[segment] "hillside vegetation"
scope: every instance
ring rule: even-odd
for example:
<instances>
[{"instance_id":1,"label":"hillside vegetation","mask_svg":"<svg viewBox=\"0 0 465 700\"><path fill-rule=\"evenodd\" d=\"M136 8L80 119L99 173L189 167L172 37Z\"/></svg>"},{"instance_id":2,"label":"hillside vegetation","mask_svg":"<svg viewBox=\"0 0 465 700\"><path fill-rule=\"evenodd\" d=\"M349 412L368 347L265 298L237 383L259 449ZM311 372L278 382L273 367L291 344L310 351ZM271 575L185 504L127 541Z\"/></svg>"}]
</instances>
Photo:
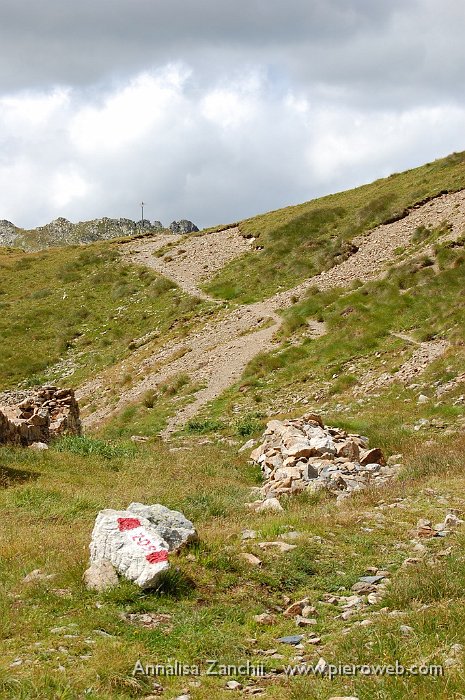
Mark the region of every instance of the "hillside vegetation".
<instances>
[{"instance_id":1,"label":"hillside vegetation","mask_svg":"<svg viewBox=\"0 0 465 700\"><path fill-rule=\"evenodd\" d=\"M0 250L0 390L23 382L33 385L72 373L71 385L75 386L101 369L131 355L139 339L149 334L147 340L163 342L178 329L189 325L199 312L199 301L184 294L169 280L146 269L129 265L121 261L117 247L106 243L84 247L69 247L32 254Z\"/></svg>"},{"instance_id":2,"label":"hillside vegetation","mask_svg":"<svg viewBox=\"0 0 465 700\"><path fill-rule=\"evenodd\" d=\"M435 196L444 191L455 191L465 187L465 153L457 153L418 168L388 177L358 188L316 199L301 205L285 208L243 221L239 226L243 235L255 238L256 250L230 263L205 286L205 290L215 297L246 303L267 297L280 290L289 288L308 278L332 267L351 254L350 240L377 225L401 216L405 209L426 198Z\"/></svg>"},{"instance_id":3,"label":"hillside vegetation","mask_svg":"<svg viewBox=\"0 0 465 700\"><path fill-rule=\"evenodd\" d=\"M443 537L421 538L416 534L419 518L439 524L450 510L465 520L465 232L446 242L447 220L435 228L417 227L409 247L401 249L380 278L322 292L314 288L286 310L273 348L257 355L230 388L206 406L168 443L157 437L169 417L193 397L189 375L173 377L85 436L62 438L45 451L0 447L0 598L1 630L0 696L14 700L154 700L161 684L167 700L187 693L192 700L259 697L269 700L325 700L342 695L365 700L462 700L465 683L465 523ZM168 340L184 341L188 330L229 309L190 297L165 278L121 259L117 245L100 244L30 255L4 251L1 256L0 364L4 386L41 379L66 360L78 364L68 382L77 385L103 367L110 374L121 359L130 367L138 357L134 340L154 331L159 334L142 347L144 354L160 348ZM465 154L460 154L368 186L242 222L241 230L256 236L264 248L228 263L205 290L238 301L266 297L281 285L288 287L339 258L330 256L345 242L417 201L445 189L465 187ZM370 488L337 503L325 493L305 493L282 500L282 513L257 513L246 507L262 477L240 446L250 438L258 439L269 417L291 417L315 410L326 422L363 435L403 464L398 479L382 489ZM200 543L178 555L158 589L147 593L126 582L104 595L86 591L82 579L93 522L100 508L122 508L130 502L161 503L184 512L198 527ZM266 677L237 676L244 689L226 690L225 683L236 676L179 676L153 678L132 673L135 665L173 662L205 667L209 658L224 664L264 663ZM287 676L282 667L304 660L315 665L321 657L330 665L440 665L442 674ZM391 580L382 599L344 617L329 596L352 595L352 586L372 567L388 571ZM315 607L312 629L320 640L301 649L276 641L281 636L308 632L282 613L290 603L305 598ZM288 552L260 548L258 543L278 540L298 545ZM259 557L261 566L251 566L241 555L245 552ZM254 616L269 612L272 624L260 624ZM151 438L144 444L128 440L135 433ZM24 582L24 577L38 568L43 576ZM153 625L140 622L140 615L153 615ZM244 539L244 530L256 530L256 538ZM311 330L316 322L323 331L315 337ZM391 196L374 206L376 197Z\"/></svg>"}]
</instances>

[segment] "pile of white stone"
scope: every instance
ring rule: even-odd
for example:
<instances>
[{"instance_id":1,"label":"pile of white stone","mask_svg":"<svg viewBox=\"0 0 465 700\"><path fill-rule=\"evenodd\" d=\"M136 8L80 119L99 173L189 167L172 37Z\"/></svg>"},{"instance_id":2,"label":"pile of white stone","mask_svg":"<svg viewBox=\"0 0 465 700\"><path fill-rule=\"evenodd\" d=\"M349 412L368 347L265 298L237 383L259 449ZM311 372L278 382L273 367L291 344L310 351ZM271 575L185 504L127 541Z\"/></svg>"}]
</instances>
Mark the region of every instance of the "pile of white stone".
<instances>
[{"instance_id":1,"label":"pile of white stone","mask_svg":"<svg viewBox=\"0 0 465 700\"><path fill-rule=\"evenodd\" d=\"M395 455L387 461L379 448L369 449L368 438L357 434L348 433L342 429L323 425L320 416L309 412L301 418L293 420L271 420L268 424L261 443L251 454L251 459L260 465L264 478L264 484L258 491L260 499L249 505L256 510L280 509L278 497L309 491L314 492L324 488L341 499L353 492L371 486L378 486L384 484L395 476L400 465L396 462L400 455Z\"/></svg>"}]
</instances>

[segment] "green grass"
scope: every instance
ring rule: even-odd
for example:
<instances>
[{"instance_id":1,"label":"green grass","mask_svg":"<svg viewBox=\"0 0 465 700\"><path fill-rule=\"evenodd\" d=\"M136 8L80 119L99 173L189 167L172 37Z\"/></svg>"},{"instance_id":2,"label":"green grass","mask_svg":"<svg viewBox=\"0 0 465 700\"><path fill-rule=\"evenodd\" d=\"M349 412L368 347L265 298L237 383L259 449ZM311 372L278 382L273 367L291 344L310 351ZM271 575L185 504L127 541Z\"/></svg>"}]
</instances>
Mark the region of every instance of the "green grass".
<instances>
[{"instance_id":1,"label":"green grass","mask_svg":"<svg viewBox=\"0 0 465 700\"><path fill-rule=\"evenodd\" d=\"M165 662L175 658L192 665L215 657L225 664L264 660L267 669L292 662L293 649L276 643L276 637L300 631L278 611L286 606L285 595L294 600L307 595L317 608L317 631L323 638L318 650L308 646L307 658L315 663L321 655L330 663L419 663L425 658L442 664L450 646L464 638L465 622L462 600L465 575L462 533L426 543L429 554L418 569L398 568L411 549L409 532L419 517L443 518L448 506L460 508L464 476L462 441L425 446L417 436L409 441L404 482L383 491L362 493L335 510L332 500L296 498L286 503L284 514L255 515L242 506L256 478L234 446L186 444L186 449L173 453L161 444L155 450L141 445L133 455L51 450L41 454L19 449L0 449L1 467L31 473L30 481L0 491L3 522L1 537L0 593L3 657L0 685L4 697L27 698L89 697L127 699L141 696L150 692L150 679L130 675L138 658L144 663ZM81 578L87 559L87 545L97 509L105 507L122 508L130 499L164 503L181 510L197 524L201 543L174 559L172 572L155 592L141 592L128 583L100 596L85 590ZM385 678L285 679L282 675L262 682L269 698L315 697L323 700L342 690L365 697L399 698L405 693L444 699L464 681L461 667L447 670L447 684L431 678ZM320 601L324 592L349 594L351 585L373 564L390 569L394 582L383 602L346 621L336 619L337 609ZM274 538L291 528L304 534L296 549L285 555L259 549L256 542ZM167 613L173 616L168 625L148 630L124 621L122 614L137 612ZM225 678L201 677L200 687L189 688L196 700L223 697ZM187 686L191 678L158 678L171 698ZM21 578L36 567L55 577L25 585ZM258 626L252 616L269 609L277 620L273 626ZM250 568L239 556L244 549L262 558L262 568ZM343 628L369 615L374 625L343 635ZM401 612L401 618L373 617L372 612L386 605ZM262 658L256 649L279 648L285 659L278 661ZM240 533L243 528L256 529L260 537L241 546ZM440 457L428 474L415 473L417 464ZM400 623L415 629L414 643L398 634ZM402 510L378 510L379 503L393 503L404 498ZM448 558L435 561L434 554L447 546L453 547ZM19 657L21 665L9 667Z\"/></svg>"},{"instance_id":2,"label":"green grass","mask_svg":"<svg viewBox=\"0 0 465 700\"><path fill-rule=\"evenodd\" d=\"M285 311L279 346L271 352L258 354L248 365L240 382L226 392L199 416L198 420L222 418L229 434L235 434L235 414L239 409L244 416L252 411L265 411L274 405L275 412L289 411L292 397L299 396L333 407L340 401L353 403L353 390L366 379L367 370L376 376L386 372L394 373L412 354L421 341L446 339L452 348L444 361L435 363L436 373L430 381L446 381L449 371L460 373L465 337L464 273L465 269L465 237L455 242L435 246L435 269L428 262L414 257L392 268L385 279L367 283L349 291L337 289L326 292L311 290L305 300ZM306 338L307 325L314 318L326 323L326 334L316 339ZM415 393L395 386L394 392L402 391L402 401L413 402ZM435 417L452 418L451 409L438 406ZM398 337L397 332L412 337L412 343ZM422 391L428 391L427 381Z\"/></svg>"},{"instance_id":3,"label":"green grass","mask_svg":"<svg viewBox=\"0 0 465 700\"><path fill-rule=\"evenodd\" d=\"M152 341L164 342L175 329L185 329L202 311L202 305L181 292L172 282L146 269L122 263L116 248L108 244L96 244L83 249L74 247L47 251L38 254L0 253L0 390L24 382L31 385L72 373L68 382L74 386L103 368L110 366L131 355L135 340L148 334ZM56 364L56 371L50 371Z\"/></svg>"},{"instance_id":4,"label":"green grass","mask_svg":"<svg viewBox=\"0 0 465 700\"><path fill-rule=\"evenodd\" d=\"M445 191L455 191L465 187L465 153L457 153L448 157L409 171L391 176L349 191L334 194L299 205L264 214L241 222L240 229L243 235L256 238L256 249L229 263L204 289L216 297L246 303L267 297L282 289L288 289L309 277L329 268L351 255L350 241L356 236L382 223L401 216L403 211L417 202Z\"/></svg>"}]
</instances>

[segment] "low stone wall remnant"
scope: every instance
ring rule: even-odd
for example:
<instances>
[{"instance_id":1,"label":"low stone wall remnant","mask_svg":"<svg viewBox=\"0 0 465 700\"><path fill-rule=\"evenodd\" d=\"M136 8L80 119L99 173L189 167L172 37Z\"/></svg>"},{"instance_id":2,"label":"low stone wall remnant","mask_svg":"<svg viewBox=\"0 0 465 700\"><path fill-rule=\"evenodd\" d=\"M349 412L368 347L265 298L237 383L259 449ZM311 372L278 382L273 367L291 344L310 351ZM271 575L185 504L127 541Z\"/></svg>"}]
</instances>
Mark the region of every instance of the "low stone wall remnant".
<instances>
[{"instance_id":1,"label":"low stone wall remnant","mask_svg":"<svg viewBox=\"0 0 465 700\"><path fill-rule=\"evenodd\" d=\"M79 415L79 406L72 389L61 389L55 386L46 385L36 390L13 392L5 392L0 395L0 444L9 444L27 446L37 442L48 443L53 439L64 434L81 435L81 423Z\"/></svg>"}]
</instances>

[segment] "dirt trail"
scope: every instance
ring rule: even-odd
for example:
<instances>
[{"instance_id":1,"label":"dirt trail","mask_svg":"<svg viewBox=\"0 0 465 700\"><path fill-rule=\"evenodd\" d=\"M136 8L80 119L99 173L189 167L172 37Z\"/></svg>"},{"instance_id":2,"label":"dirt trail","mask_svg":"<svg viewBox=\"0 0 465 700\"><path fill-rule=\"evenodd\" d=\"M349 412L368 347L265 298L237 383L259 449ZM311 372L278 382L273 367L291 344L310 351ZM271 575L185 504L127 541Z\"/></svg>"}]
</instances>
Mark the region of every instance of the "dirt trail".
<instances>
[{"instance_id":1,"label":"dirt trail","mask_svg":"<svg viewBox=\"0 0 465 700\"><path fill-rule=\"evenodd\" d=\"M86 426L94 425L141 397L145 392L178 373L187 373L194 382L198 382L203 386L195 395L194 401L171 418L163 434L166 437L195 415L200 408L215 398L239 379L248 363L259 353L272 349L274 336L283 321L278 311L290 306L310 288L315 287L325 290L336 287L350 287L356 279L364 282L382 276L388 264L399 259L395 251L411 244L411 237L419 225L436 226L447 218L453 228L445 238L454 238L463 233L465 226L465 190L457 193L441 196L423 205L413 208L405 218L390 224L382 225L353 241L360 248L350 258L331 269L305 281L293 289L279 293L264 301L220 312L217 318L178 342L171 342L142 364L139 372L141 379L132 388L125 390L117 404L112 406L104 405L83 420ZM237 228L231 228L224 231L186 238L161 258L154 255L157 250L173 240L172 236L164 235L123 244L123 257L130 262L147 266L175 281L184 291L206 300L217 302L200 290L199 286L227 263L250 249L253 243L242 238ZM100 386L98 378L81 388L77 397L83 398ZM325 331L321 323L312 327L314 338ZM431 352L433 360L438 352ZM415 364L415 354L411 361Z\"/></svg>"},{"instance_id":2,"label":"dirt trail","mask_svg":"<svg viewBox=\"0 0 465 700\"><path fill-rule=\"evenodd\" d=\"M200 236L193 236L182 241L178 245L174 246L161 258L153 254L169 242L173 243L173 236L166 235L158 237L154 240L146 239L136 245L132 242L127 244L123 248L123 256L131 262L147 266L171 279L189 294L200 298L218 303L218 301L204 293L198 286L204 281L210 278L228 262L250 250L253 244L253 239L246 239L241 236L237 227Z\"/></svg>"}]
</instances>

